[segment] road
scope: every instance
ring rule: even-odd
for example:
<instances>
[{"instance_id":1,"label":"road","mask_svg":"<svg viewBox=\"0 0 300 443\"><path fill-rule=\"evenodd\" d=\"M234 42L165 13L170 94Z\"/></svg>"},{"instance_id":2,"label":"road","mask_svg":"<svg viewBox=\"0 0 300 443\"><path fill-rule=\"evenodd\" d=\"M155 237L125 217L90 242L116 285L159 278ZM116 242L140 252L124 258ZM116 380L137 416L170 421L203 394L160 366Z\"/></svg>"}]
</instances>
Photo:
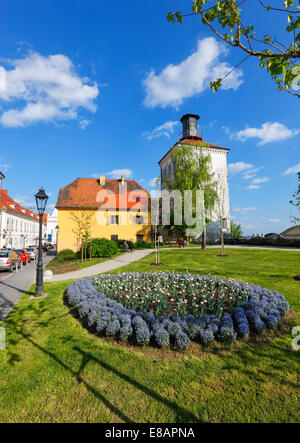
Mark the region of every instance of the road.
<instances>
[{"instance_id":1,"label":"road","mask_svg":"<svg viewBox=\"0 0 300 443\"><path fill-rule=\"evenodd\" d=\"M5 272L1 272L0 279L0 322L5 318L18 301L20 297L24 294L35 280L36 272L36 262L32 262L20 271L11 273ZM44 255L43 260L45 265L54 257Z\"/></svg>"}]
</instances>

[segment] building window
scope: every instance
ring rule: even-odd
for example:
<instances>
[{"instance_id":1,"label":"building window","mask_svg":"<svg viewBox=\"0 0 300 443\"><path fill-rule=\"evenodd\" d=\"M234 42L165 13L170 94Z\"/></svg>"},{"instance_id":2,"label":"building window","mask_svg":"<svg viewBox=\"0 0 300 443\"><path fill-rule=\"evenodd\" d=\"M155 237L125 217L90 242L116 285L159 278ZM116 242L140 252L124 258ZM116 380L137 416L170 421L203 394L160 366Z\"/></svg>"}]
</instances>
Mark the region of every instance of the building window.
<instances>
[{"instance_id":1,"label":"building window","mask_svg":"<svg viewBox=\"0 0 300 443\"><path fill-rule=\"evenodd\" d=\"M144 224L144 217L140 215L136 215L136 219L135 224L138 225Z\"/></svg>"},{"instance_id":2,"label":"building window","mask_svg":"<svg viewBox=\"0 0 300 443\"><path fill-rule=\"evenodd\" d=\"M171 163L169 166L169 177L171 174Z\"/></svg>"},{"instance_id":3,"label":"building window","mask_svg":"<svg viewBox=\"0 0 300 443\"><path fill-rule=\"evenodd\" d=\"M119 216L115 215L111 215L109 220L110 224L115 225L115 224L119 224Z\"/></svg>"},{"instance_id":4,"label":"building window","mask_svg":"<svg viewBox=\"0 0 300 443\"><path fill-rule=\"evenodd\" d=\"M164 171L164 175L166 178L167 174L167 169L165 167Z\"/></svg>"},{"instance_id":5,"label":"building window","mask_svg":"<svg viewBox=\"0 0 300 443\"><path fill-rule=\"evenodd\" d=\"M114 241L118 241L118 235L111 235L111 240Z\"/></svg>"},{"instance_id":6,"label":"building window","mask_svg":"<svg viewBox=\"0 0 300 443\"><path fill-rule=\"evenodd\" d=\"M142 242L144 237L143 235L136 235L136 241L138 242Z\"/></svg>"}]
</instances>

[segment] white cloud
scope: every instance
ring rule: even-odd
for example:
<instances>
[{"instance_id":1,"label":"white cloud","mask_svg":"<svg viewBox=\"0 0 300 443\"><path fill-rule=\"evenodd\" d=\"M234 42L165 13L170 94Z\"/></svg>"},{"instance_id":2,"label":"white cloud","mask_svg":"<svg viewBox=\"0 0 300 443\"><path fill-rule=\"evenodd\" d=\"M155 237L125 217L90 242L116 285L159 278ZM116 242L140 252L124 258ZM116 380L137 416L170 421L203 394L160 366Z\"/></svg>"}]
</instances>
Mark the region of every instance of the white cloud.
<instances>
[{"instance_id":1,"label":"white cloud","mask_svg":"<svg viewBox=\"0 0 300 443\"><path fill-rule=\"evenodd\" d=\"M17 195L14 199L17 203L26 208L35 209L36 209L36 203L33 199L32 201L32 195Z\"/></svg>"},{"instance_id":2,"label":"white cloud","mask_svg":"<svg viewBox=\"0 0 300 443\"><path fill-rule=\"evenodd\" d=\"M257 173L258 172L262 169L264 168L262 167L258 167L247 171L243 176L243 180L244 179L248 180L253 178L256 177Z\"/></svg>"},{"instance_id":3,"label":"white cloud","mask_svg":"<svg viewBox=\"0 0 300 443\"><path fill-rule=\"evenodd\" d=\"M4 162L4 161L1 157L0 160L0 171L4 172L4 173L8 171L8 169L12 166L9 164Z\"/></svg>"},{"instance_id":4,"label":"white cloud","mask_svg":"<svg viewBox=\"0 0 300 443\"><path fill-rule=\"evenodd\" d=\"M258 185L252 184L254 185L248 185L250 186L246 187L246 190L253 190L258 189L261 187Z\"/></svg>"},{"instance_id":5,"label":"white cloud","mask_svg":"<svg viewBox=\"0 0 300 443\"><path fill-rule=\"evenodd\" d=\"M84 130L90 123L90 121L85 119L84 119L80 121L79 124L81 128L82 129Z\"/></svg>"},{"instance_id":6,"label":"white cloud","mask_svg":"<svg viewBox=\"0 0 300 443\"><path fill-rule=\"evenodd\" d=\"M233 67L226 62L220 62L220 57L227 54L225 47L214 38L210 37L198 41L197 46L197 50L187 58L177 65L170 64L165 67L159 75L153 70L148 74L143 82L146 92L146 97L144 101L144 106L152 108L158 106L164 108L168 106L177 107L182 104L184 100L199 94L209 87L209 81L215 80L219 77L224 77ZM222 89L236 89L242 84L242 71L237 69L224 80Z\"/></svg>"},{"instance_id":7,"label":"white cloud","mask_svg":"<svg viewBox=\"0 0 300 443\"><path fill-rule=\"evenodd\" d=\"M133 171L129 169L116 169L106 173L106 175L112 178L113 179L120 179L122 175L123 176L128 179L132 177L133 173ZM99 177L99 175L96 176Z\"/></svg>"},{"instance_id":8,"label":"white cloud","mask_svg":"<svg viewBox=\"0 0 300 443\"><path fill-rule=\"evenodd\" d=\"M300 163L296 165L287 169L284 173L283 175L296 174L299 172L300 172Z\"/></svg>"},{"instance_id":9,"label":"white cloud","mask_svg":"<svg viewBox=\"0 0 300 443\"><path fill-rule=\"evenodd\" d=\"M280 219L272 218L268 220L270 221L268 222L275 223L280 223Z\"/></svg>"},{"instance_id":10,"label":"white cloud","mask_svg":"<svg viewBox=\"0 0 300 443\"><path fill-rule=\"evenodd\" d=\"M256 207L250 207L242 208L236 207L231 210L234 212L244 212L255 211L256 209Z\"/></svg>"},{"instance_id":11,"label":"white cloud","mask_svg":"<svg viewBox=\"0 0 300 443\"><path fill-rule=\"evenodd\" d=\"M252 180L252 183L255 184L259 184L264 183L270 181L270 178L269 177L266 177L262 178L257 178Z\"/></svg>"},{"instance_id":12,"label":"white cloud","mask_svg":"<svg viewBox=\"0 0 300 443\"><path fill-rule=\"evenodd\" d=\"M75 71L75 67L69 58L61 54L52 55L45 57L36 52L30 52L28 56L22 59L6 61L10 68L5 71L5 88L0 91L0 99L6 107L0 118L0 123L7 127L23 127L40 122L48 122L62 120L72 120L77 118L79 109L83 108L92 112L96 112L95 100L99 94L98 86L90 83L88 79L80 77ZM88 120L80 120L83 122Z\"/></svg>"},{"instance_id":13,"label":"white cloud","mask_svg":"<svg viewBox=\"0 0 300 443\"><path fill-rule=\"evenodd\" d=\"M156 177L152 178L148 183L148 186L153 188L157 186L157 182L156 184L158 178Z\"/></svg>"},{"instance_id":14,"label":"white cloud","mask_svg":"<svg viewBox=\"0 0 300 443\"><path fill-rule=\"evenodd\" d=\"M162 125L157 127L151 131L147 131L143 133L144 138L145 137L149 140L163 136L170 138L171 134L175 133L174 132L174 128L179 125L179 121L168 121L163 124Z\"/></svg>"},{"instance_id":15,"label":"white cloud","mask_svg":"<svg viewBox=\"0 0 300 443\"><path fill-rule=\"evenodd\" d=\"M228 165L228 167L229 173L234 174L247 170L253 168L253 165L248 163L242 162L235 162L237 163L232 163Z\"/></svg>"},{"instance_id":16,"label":"white cloud","mask_svg":"<svg viewBox=\"0 0 300 443\"><path fill-rule=\"evenodd\" d=\"M264 145L271 142L282 141L295 136L300 133L300 130L296 129L292 130L286 127L284 124L276 122L267 122L262 124L261 128L248 128L239 131L232 136L238 140L245 141L250 138L257 138L261 141L257 145Z\"/></svg>"}]
</instances>

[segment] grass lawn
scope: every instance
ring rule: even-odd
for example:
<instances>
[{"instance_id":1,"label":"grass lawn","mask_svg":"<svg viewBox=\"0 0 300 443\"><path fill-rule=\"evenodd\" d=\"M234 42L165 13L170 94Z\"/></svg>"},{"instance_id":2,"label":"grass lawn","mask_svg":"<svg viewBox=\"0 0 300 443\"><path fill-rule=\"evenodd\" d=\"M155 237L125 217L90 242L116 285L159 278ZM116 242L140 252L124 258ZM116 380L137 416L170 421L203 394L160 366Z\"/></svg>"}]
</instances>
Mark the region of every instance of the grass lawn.
<instances>
[{"instance_id":1,"label":"grass lawn","mask_svg":"<svg viewBox=\"0 0 300 443\"><path fill-rule=\"evenodd\" d=\"M116 254L110 257L106 258L105 257L101 258L93 258L83 263L79 260L74 260L62 261L55 258L47 264L46 269L50 270L55 274L61 274L76 271L88 267L93 266L97 264L117 257L124 253L120 251Z\"/></svg>"},{"instance_id":2,"label":"grass lawn","mask_svg":"<svg viewBox=\"0 0 300 443\"><path fill-rule=\"evenodd\" d=\"M256 339L249 339L235 342L231 347L221 344L215 344L207 350L194 342L185 353L148 348L144 349L122 345L90 335L71 314L62 299L69 282L45 284L49 297L32 301L25 294L10 315L1 325L7 329L7 351L0 351L0 421L47 422L265 422L299 422L299 352L292 351L290 325L282 325L281 330ZM228 249L229 258L217 257L218 250L210 250L205 253L199 250L162 251L161 259L165 264L161 269L231 277L259 284L283 293L297 313L297 325L300 320L299 291L300 283L291 278L300 273L300 253L296 252ZM147 271L153 268L153 255L121 269L131 271Z\"/></svg>"}]
</instances>

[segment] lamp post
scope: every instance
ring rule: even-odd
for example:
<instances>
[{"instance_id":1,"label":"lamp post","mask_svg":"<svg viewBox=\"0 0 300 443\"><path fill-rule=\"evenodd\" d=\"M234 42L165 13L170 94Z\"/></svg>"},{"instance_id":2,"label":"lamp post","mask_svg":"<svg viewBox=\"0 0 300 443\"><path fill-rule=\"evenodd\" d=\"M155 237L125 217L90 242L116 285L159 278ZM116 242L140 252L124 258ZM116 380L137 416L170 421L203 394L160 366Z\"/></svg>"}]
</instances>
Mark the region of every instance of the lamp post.
<instances>
[{"instance_id":1,"label":"lamp post","mask_svg":"<svg viewBox=\"0 0 300 443\"><path fill-rule=\"evenodd\" d=\"M43 188L40 188L39 192L35 196L37 208L39 216L39 242L38 259L36 273L36 296L42 295L43 291L43 269L42 246L42 237L43 221L43 217L45 210L48 198Z\"/></svg>"},{"instance_id":2,"label":"lamp post","mask_svg":"<svg viewBox=\"0 0 300 443\"><path fill-rule=\"evenodd\" d=\"M55 229L56 233L56 257L58 253L58 240L59 226L57 225Z\"/></svg>"}]
</instances>

